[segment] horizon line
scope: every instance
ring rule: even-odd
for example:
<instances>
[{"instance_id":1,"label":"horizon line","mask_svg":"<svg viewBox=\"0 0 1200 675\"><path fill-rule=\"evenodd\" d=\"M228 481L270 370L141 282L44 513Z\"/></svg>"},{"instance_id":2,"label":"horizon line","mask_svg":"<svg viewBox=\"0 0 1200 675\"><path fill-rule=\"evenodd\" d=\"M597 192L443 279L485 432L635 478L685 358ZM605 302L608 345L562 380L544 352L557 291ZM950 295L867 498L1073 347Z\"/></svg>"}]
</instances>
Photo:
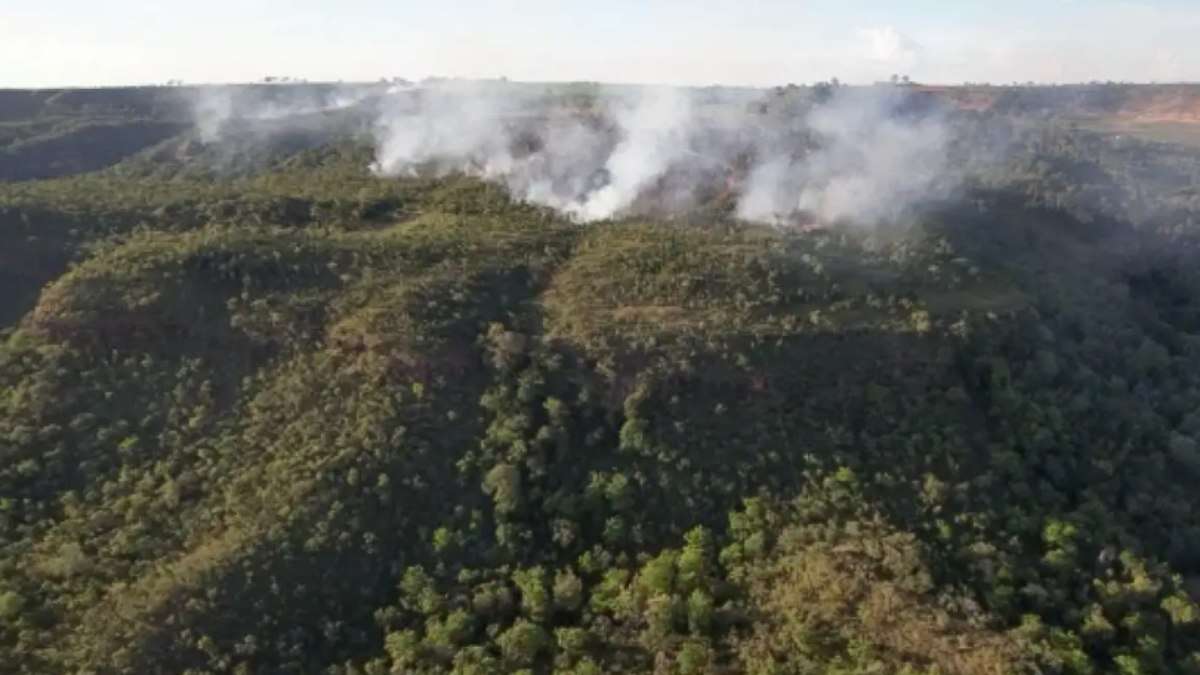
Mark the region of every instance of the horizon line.
<instances>
[{"instance_id":1,"label":"horizon line","mask_svg":"<svg viewBox=\"0 0 1200 675\"><path fill-rule=\"evenodd\" d=\"M983 81L944 82L912 80L900 83L884 80L847 82L835 77L828 80L812 82L787 82L769 85L721 83L697 84L603 80L521 80L504 77L434 76L411 79L398 76L368 80L311 80L286 76L266 76L257 80L204 81L192 82L173 80L152 82L79 85L11 86L0 84L0 92L88 91L126 89L178 89L212 87L277 86L371 86L390 85L406 82L416 85L438 82L462 82L499 83L517 85L549 85L553 86L580 85L612 87L659 87L683 89L724 89L767 90L790 87L802 88L833 84L845 87L865 87L888 86L957 89L984 88L1055 88L1059 87L1134 86L1143 87L1200 86L1200 80L1146 81L1114 80L1060 81L1018 81L1002 83Z\"/></svg>"}]
</instances>

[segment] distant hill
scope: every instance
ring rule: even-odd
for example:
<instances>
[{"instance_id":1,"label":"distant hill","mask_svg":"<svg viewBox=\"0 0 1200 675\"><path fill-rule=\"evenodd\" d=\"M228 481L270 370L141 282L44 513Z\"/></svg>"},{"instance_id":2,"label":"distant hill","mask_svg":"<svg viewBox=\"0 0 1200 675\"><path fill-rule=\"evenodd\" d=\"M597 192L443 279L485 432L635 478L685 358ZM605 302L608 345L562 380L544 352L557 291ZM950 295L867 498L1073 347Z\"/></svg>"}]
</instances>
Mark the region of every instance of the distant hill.
<instances>
[{"instance_id":1,"label":"distant hill","mask_svg":"<svg viewBox=\"0 0 1200 675\"><path fill-rule=\"evenodd\" d=\"M235 117L247 113L266 114L308 103L315 111L338 96L362 96L378 87L362 85L283 84L188 87L146 87L115 89L0 90L0 181L34 180L74 175L107 168L171 138L188 136L210 115Z\"/></svg>"},{"instance_id":2,"label":"distant hill","mask_svg":"<svg viewBox=\"0 0 1200 675\"><path fill-rule=\"evenodd\" d=\"M173 137L189 134L206 115L226 115L235 118L308 108L314 113L346 108L370 111L374 97L396 84L273 83L269 84L121 88L107 89L0 90L0 181L29 180L71 175L106 168ZM1076 119L1096 130L1192 144L1200 143L1200 133L1190 125L1200 125L1200 85L1152 85L1096 84L1037 87L1011 86L908 86L909 91L930 95L965 110L1012 115L1037 115ZM591 90L585 85L508 84L504 86L562 90L564 95ZM749 97L754 90L736 90Z\"/></svg>"}]
</instances>

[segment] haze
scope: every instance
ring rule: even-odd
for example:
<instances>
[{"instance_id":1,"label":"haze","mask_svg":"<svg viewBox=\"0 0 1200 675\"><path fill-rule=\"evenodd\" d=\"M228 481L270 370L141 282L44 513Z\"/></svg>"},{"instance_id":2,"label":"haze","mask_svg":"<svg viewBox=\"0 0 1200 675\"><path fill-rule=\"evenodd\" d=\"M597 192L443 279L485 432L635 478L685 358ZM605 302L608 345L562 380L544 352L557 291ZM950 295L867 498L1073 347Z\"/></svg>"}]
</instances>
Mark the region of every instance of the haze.
<instances>
[{"instance_id":1,"label":"haze","mask_svg":"<svg viewBox=\"0 0 1200 675\"><path fill-rule=\"evenodd\" d=\"M765 85L839 78L848 82L868 82L899 74L930 82L1076 82L1093 80L1186 81L1200 80L1200 8L1187 0L1158 0L1151 2L1017 0L1005 3L923 0L898 7L892 2L788 2L781 0L717 0L706 2L613 0L603 3L532 0L519 4L489 0L442 3L349 0L341 3L218 0L184 4L121 0L104 3L78 0L9 3L0 10L0 81L2 87L94 86L167 82L242 82L277 76L324 80L368 80L396 76L508 77L514 79Z\"/></svg>"}]
</instances>

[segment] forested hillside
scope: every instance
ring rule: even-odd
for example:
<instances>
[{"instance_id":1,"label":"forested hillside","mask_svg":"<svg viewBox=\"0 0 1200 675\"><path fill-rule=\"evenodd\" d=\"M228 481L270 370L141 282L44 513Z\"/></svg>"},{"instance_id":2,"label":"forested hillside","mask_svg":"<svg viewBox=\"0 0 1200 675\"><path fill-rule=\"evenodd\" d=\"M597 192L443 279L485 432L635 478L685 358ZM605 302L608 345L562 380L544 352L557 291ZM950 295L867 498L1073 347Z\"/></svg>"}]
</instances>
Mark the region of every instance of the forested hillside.
<instances>
[{"instance_id":1,"label":"forested hillside","mask_svg":"<svg viewBox=\"0 0 1200 675\"><path fill-rule=\"evenodd\" d=\"M0 673L679 673L817 674L1200 673L1200 229L1200 154L1187 148L1080 129L1075 110L954 109L955 125L1004 132L1006 153L954 187L882 224L751 222L738 216L730 190L746 171L735 165L681 209L639 208L589 224L513 196L504 184L459 172L378 172L367 93L344 106L324 103L264 131L266 115L226 123L219 138L206 138L188 109L122 104L119 92L87 109L0 94L0 134L0 202ZM764 91L764 103L736 108L769 117L794 98L820 107L825 89ZM592 93L569 90L561 103L591 113ZM913 90L902 114L923 115L930 94ZM42 130L48 108L65 116Z\"/></svg>"}]
</instances>

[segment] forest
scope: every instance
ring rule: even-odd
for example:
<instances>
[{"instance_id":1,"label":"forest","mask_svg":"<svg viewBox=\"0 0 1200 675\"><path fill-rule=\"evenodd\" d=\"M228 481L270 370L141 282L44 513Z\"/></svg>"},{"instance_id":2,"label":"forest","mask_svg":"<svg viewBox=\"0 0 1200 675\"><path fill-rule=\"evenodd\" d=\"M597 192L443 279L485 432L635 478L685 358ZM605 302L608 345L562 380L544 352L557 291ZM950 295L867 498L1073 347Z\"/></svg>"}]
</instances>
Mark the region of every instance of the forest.
<instances>
[{"instance_id":1,"label":"forest","mask_svg":"<svg viewBox=\"0 0 1200 675\"><path fill-rule=\"evenodd\" d=\"M0 92L0 673L661 674L947 675L1200 673L1200 183L1200 147L1143 133L1142 103L1199 96L1173 87L1124 86L931 88L895 83L879 95L836 84L690 92L686 134L656 101L652 125L605 113L612 101L641 95L587 85L504 84L503 125L466 126L439 102L420 85L375 84ZM779 196L844 158L852 148L856 209L834 198L845 173L825 177L825 191L782 210ZM689 143L649 179L622 182L632 138ZM554 140L568 137L601 167L581 178ZM764 210L746 210L754 180L769 175ZM887 106L847 130L838 122L878 100ZM896 147L906 179L872 153ZM793 153L774 165L757 161L781 143ZM624 185L630 196L609 212L601 207Z\"/></svg>"}]
</instances>

